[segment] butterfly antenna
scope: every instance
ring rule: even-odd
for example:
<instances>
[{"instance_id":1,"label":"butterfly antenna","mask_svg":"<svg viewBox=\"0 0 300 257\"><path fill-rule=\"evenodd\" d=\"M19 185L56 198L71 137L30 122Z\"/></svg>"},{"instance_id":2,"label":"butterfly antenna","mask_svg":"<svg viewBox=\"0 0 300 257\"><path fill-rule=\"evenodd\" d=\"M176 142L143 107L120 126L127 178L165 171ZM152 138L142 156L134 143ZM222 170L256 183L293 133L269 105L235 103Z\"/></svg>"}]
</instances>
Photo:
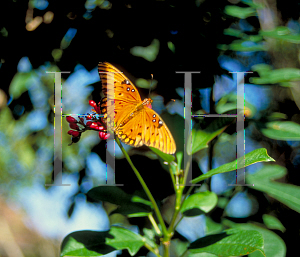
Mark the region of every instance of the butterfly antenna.
<instances>
[{"instance_id":1,"label":"butterfly antenna","mask_svg":"<svg viewBox=\"0 0 300 257\"><path fill-rule=\"evenodd\" d=\"M150 97L151 87L152 89L153 78L153 74L151 74L151 80L149 90L149 95Z\"/></svg>"}]
</instances>

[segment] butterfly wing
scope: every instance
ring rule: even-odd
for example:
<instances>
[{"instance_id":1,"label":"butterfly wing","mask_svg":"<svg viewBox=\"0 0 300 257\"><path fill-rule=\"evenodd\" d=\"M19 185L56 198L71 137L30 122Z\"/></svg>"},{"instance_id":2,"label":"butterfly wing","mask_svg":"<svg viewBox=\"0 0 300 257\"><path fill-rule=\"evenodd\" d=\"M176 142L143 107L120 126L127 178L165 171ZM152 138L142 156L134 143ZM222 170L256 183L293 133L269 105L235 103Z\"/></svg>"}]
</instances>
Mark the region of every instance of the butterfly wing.
<instances>
[{"instance_id":1,"label":"butterfly wing","mask_svg":"<svg viewBox=\"0 0 300 257\"><path fill-rule=\"evenodd\" d=\"M132 82L119 70L111 64L106 62L98 63L98 71L101 79L102 85L102 90L105 96L109 96L113 99L120 100L137 104L142 102L141 98L136 88ZM116 93L113 96L111 88L112 88L112 84Z\"/></svg>"},{"instance_id":2,"label":"butterfly wing","mask_svg":"<svg viewBox=\"0 0 300 257\"><path fill-rule=\"evenodd\" d=\"M176 150L176 145L171 133L161 118L156 112L144 105L136 88L130 80L114 66L109 63L105 62L98 64L98 69L102 84L102 89L105 96L102 100L100 105L102 113L108 116L107 122L110 122L109 117L114 117L115 122L114 127L115 132L122 142L123 142L134 147L138 147L144 145L150 146L158 149L168 154L173 154ZM114 114L112 108L108 108L114 103L115 105L115 113ZM114 95L112 89L114 87Z\"/></svg>"},{"instance_id":3,"label":"butterfly wing","mask_svg":"<svg viewBox=\"0 0 300 257\"><path fill-rule=\"evenodd\" d=\"M176 145L173 137L171 133L166 125L160 116L153 110L147 107L145 107L143 114L144 129L143 138L143 143L148 146L156 148L165 153L170 154L174 154L176 150Z\"/></svg>"},{"instance_id":4,"label":"butterfly wing","mask_svg":"<svg viewBox=\"0 0 300 257\"><path fill-rule=\"evenodd\" d=\"M115 127L119 126L122 120L126 118L126 116L130 114L135 110L136 106L142 103L142 101L137 89L129 79L119 70L115 67L109 63L106 62L98 64L98 69L102 84L102 90L105 96L105 97L101 102L101 112L109 117L113 117L114 114ZM114 102L115 106L115 113L113 113L113 109L109 107L111 107ZM114 87L114 95L112 89Z\"/></svg>"},{"instance_id":5,"label":"butterfly wing","mask_svg":"<svg viewBox=\"0 0 300 257\"><path fill-rule=\"evenodd\" d=\"M135 114L135 115L132 119L128 120L128 122L117 128L116 133L121 141L132 146L137 147L144 145L156 148L165 153L170 154L175 153L176 149L176 145L172 135L168 128L159 115L153 110L145 106L145 107Z\"/></svg>"}]
</instances>

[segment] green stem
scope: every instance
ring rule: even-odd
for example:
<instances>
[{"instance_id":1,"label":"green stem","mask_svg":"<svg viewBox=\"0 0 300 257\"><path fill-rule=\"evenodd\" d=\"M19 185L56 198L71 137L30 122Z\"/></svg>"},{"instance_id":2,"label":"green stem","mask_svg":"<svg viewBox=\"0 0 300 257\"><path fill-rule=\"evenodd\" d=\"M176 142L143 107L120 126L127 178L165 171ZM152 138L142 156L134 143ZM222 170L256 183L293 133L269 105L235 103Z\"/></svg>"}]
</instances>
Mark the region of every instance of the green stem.
<instances>
[{"instance_id":1,"label":"green stem","mask_svg":"<svg viewBox=\"0 0 300 257\"><path fill-rule=\"evenodd\" d=\"M170 243L171 243L170 240L166 242L163 242L164 249L164 253L163 257L170 257L169 253Z\"/></svg>"},{"instance_id":2,"label":"green stem","mask_svg":"<svg viewBox=\"0 0 300 257\"><path fill-rule=\"evenodd\" d=\"M159 236L163 235L162 234L154 218L153 217L152 213L150 213L149 212L148 217L154 229Z\"/></svg>"},{"instance_id":3,"label":"green stem","mask_svg":"<svg viewBox=\"0 0 300 257\"><path fill-rule=\"evenodd\" d=\"M173 183L174 189L175 192L176 190L176 183L175 178L171 167L169 164L169 169L171 178Z\"/></svg>"},{"instance_id":4,"label":"green stem","mask_svg":"<svg viewBox=\"0 0 300 257\"><path fill-rule=\"evenodd\" d=\"M180 211L181 205L181 200L183 188L180 187L177 191L176 189L176 196L175 205L175 209L169 226L168 231L171 234L175 233L174 232L174 225L177 217Z\"/></svg>"},{"instance_id":5,"label":"green stem","mask_svg":"<svg viewBox=\"0 0 300 257\"><path fill-rule=\"evenodd\" d=\"M168 231L165 224L159 209L155 200L147 186L137 169L136 169L129 156L123 147L118 137L115 137L116 141L124 155L134 172L142 186L144 190L152 204L157 217L160 224L161 225L164 236L164 240L167 240L169 237Z\"/></svg>"},{"instance_id":6,"label":"green stem","mask_svg":"<svg viewBox=\"0 0 300 257\"><path fill-rule=\"evenodd\" d=\"M185 168L184 175L184 179L183 184L186 185L186 182L189 169L190 165L191 165L192 155L190 155L186 166Z\"/></svg>"},{"instance_id":7,"label":"green stem","mask_svg":"<svg viewBox=\"0 0 300 257\"><path fill-rule=\"evenodd\" d=\"M145 243L144 246L150 251L156 255L157 257L161 257L161 255L159 253L158 248L152 248L149 244Z\"/></svg>"},{"instance_id":8,"label":"green stem","mask_svg":"<svg viewBox=\"0 0 300 257\"><path fill-rule=\"evenodd\" d=\"M190 187L186 193L183 199L182 198L181 206L185 200L188 196L194 187L194 185L190 186Z\"/></svg>"},{"instance_id":9,"label":"green stem","mask_svg":"<svg viewBox=\"0 0 300 257\"><path fill-rule=\"evenodd\" d=\"M180 211L182 205L184 201L191 190L192 186L188 191L188 194L187 193L182 201L182 197L183 191L184 190L186 183L188 173L190 164L191 164L192 156L189 156L189 158L185 169L183 183L182 185L179 185L179 187L176 191L176 197L175 208L174 213L169 226L168 231L171 235L172 233L173 235L175 228L175 222ZM176 225L176 227L179 223L179 221Z\"/></svg>"},{"instance_id":10,"label":"green stem","mask_svg":"<svg viewBox=\"0 0 300 257\"><path fill-rule=\"evenodd\" d=\"M183 203L187 197L190 193L194 186L190 186L190 187L187 192L183 198L181 202L181 206L180 204L181 207ZM174 231L178 225L183 218L183 214L178 221L174 226Z\"/></svg>"}]
</instances>

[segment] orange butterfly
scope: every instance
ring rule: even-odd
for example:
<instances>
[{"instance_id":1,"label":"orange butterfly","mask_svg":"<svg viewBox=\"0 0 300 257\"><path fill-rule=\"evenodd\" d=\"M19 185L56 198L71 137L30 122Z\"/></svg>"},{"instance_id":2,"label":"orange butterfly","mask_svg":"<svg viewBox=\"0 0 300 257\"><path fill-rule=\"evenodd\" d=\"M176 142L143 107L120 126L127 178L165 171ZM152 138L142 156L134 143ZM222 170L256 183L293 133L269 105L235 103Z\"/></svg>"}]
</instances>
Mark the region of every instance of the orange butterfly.
<instances>
[{"instance_id":1,"label":"orange butterfly","mask_svg":"<svg viewBox=\"0 0 300 257\"><path fill-rule=\"evenodd\" d=\"M102 84L102 90L105 96L101 101L100 107L106 121L111 122L109 117L113 117L113 111L107 114L107 110L111 110L113 108L108 108L113 104L106 99L114 99L114 124L110 124L119 139L123 142L134 147L139 147L145 144L145 145L156 148L165 153L172 154L176 152L176 145L171 133L159 115L155 111L150 108L152 101L149 97L142 101L137 89L129 79L115 67L109 63L106 62L98 64L98 69ZM114 96L112 90L109 89L114 85Z\"/></svg>"}]
</instances>

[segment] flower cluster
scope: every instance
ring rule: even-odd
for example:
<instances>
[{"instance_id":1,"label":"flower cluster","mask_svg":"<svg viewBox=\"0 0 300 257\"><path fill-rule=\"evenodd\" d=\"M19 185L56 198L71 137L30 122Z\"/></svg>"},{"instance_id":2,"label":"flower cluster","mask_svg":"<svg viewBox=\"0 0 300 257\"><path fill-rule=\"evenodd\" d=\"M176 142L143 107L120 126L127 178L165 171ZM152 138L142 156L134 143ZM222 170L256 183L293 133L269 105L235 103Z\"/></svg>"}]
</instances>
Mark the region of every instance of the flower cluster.
<instances>
[{"instance_id":1,"label":"flower cluster","mask_svg":"<svg viewBox=\"0 0 300 257\"><path fill-rule=\"evenodd\" d=\"M100 118L99 114L101 114L100 105L100 103L96 103L92 100L90 100L89 103L93 108L91 111L95 112L97 114L87 114L86 118L87 122L85 123L84 124L85 119L79 116L78 115L79 120L76 119L70 116L67 116L66 119L69 124L69 128L73 129L68 131L68 134L72 136L71 141L72 139L72 143L68 145L70 145L73 143L77 143L80 139L82 133L88 130L94 130L99 132L99 138L103 140L107 140L111 134L107 133L106 125L102 118Z\"/></svg>"}]
</instances>

